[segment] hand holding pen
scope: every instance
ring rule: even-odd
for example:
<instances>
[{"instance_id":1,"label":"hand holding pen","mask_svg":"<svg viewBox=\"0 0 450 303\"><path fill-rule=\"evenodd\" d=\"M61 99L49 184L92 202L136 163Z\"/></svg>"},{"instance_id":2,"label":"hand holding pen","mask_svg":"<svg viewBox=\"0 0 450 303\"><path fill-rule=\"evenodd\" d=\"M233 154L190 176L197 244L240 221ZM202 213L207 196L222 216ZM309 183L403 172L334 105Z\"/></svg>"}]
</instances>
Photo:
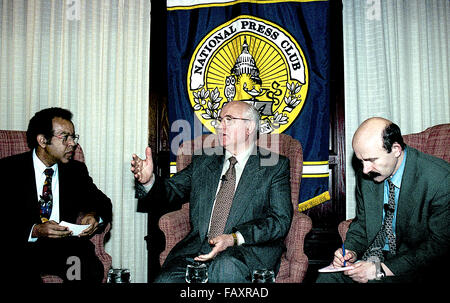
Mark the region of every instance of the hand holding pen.
<instances>
[{"instance_id":1,"label":"hand holding pen","mask_svg":"<svg viewBox=\"0 0 450 303\"><path fill-rule=\"evenodd\" d=\"M351 250L345 249L345 245L342 245L342 247L336 250L334 255L333 264L334 267L343 267L348 266L352 264L357 261L357 256L355 252Z\"/></svg>"},{"instance_id":2,"label":"hand holding pen","mask_svg":"<svg viewBox=\"0 0 450 303\"><path fill-rule=\"evenodd\" d=\"M345 246L343 242L342 247L342 255L344 260L343 264L344 268L346 266L345 253Z\"/></svg>"}]
</instances>

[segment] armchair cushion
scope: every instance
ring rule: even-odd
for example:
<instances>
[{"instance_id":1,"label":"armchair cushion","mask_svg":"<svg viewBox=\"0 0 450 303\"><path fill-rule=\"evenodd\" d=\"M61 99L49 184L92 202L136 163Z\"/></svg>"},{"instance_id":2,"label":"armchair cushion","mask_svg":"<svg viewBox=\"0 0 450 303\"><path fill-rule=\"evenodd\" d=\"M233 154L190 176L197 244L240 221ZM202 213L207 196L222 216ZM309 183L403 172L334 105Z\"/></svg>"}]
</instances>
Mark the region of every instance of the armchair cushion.
<instances>
[{"instance_id":1,"label":"armchair cushion","mask_svg":"<svg viewBox=\"0 0 450 303\"><path fill-rule=\"evenodd\" d=\"M445 160L445 161L450 162L450 149L448 148L450 141L450 123L446 124L442 124L433 126L428 128L422 132L404 135L403 137L406 144L419 150L423 152Z\"/></svg>"}]
</instances>

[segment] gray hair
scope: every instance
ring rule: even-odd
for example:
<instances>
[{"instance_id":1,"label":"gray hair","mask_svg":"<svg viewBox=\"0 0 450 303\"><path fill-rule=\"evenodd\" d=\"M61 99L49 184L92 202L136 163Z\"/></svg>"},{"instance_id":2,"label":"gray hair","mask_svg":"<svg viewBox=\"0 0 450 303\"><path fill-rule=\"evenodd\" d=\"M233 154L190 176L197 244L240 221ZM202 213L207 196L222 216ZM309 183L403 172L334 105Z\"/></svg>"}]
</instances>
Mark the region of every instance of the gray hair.
<instances>
[{"instance_id":1,"label":"gray hair","mask_svg":"<svg viewBox=\"0 0 450 303\"><path fill-rule=\"evenodd\" d=\"M260 119L260 115L258 111L254 106L247 103L249 106L248 105L247 116L248 118L255 122L256 127L258 128Z\"/></svg>"},{"instance_id":2,"label":"gray hair","mask_svg":"<svg viewBox=\"0 0 450 303\"><path fill-rule=\"evenodd\" d=\"M247 118L248 118L255 123L254 137L256 141L256 139L258 135L260 127L260 114L258 110L252 105L248 103L244 102L244 103L248 105L248 110L247 108L246 114Z\"/></svg>"}]
</instances>

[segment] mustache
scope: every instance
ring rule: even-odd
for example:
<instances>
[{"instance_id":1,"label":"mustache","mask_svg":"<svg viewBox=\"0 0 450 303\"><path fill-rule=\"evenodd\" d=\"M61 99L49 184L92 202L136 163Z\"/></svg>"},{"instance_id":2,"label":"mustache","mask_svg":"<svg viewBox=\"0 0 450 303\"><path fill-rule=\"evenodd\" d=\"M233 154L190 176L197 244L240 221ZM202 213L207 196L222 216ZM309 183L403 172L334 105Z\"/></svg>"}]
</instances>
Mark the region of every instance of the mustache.
<instances>
[{"instance_id":1,"label":"mustache","mask_svg":"<svg viewBox=\"0 0 450 303\"><path fill-rule=\"evenodd\" d=\"M367 175L367 177L373 180L375 178L381 175L380 173L376 172L369 172Z\"/></svg>"}]
</instances>

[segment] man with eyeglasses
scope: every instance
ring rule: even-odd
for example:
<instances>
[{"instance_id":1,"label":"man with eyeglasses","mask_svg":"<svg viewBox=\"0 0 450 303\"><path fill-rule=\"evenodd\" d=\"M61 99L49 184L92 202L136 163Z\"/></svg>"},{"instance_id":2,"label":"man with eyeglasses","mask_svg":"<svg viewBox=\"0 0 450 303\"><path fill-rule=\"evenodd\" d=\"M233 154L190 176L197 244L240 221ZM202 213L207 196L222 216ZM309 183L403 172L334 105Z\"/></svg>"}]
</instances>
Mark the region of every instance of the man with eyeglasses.
<instances>
[{"instance_id":1,"label":"man with eyeglasses","mask_svg":"<svg viewBox=\"0 0 450 303\"><path fill-rule=\"evenodd\" d=\"M142 203L152 207L160 202L169 204L190 202L191 231L170 252L155 283L185 282L186 265L195 261L208 264L208 282L235 283L250 282L253 269L273 269L276 276L279 268L281 255L285 249L284 240L289 230L293 213L290 194L289 160L281 155L270 165L264 165L264 160L272 155L268 151L262 152L255 145L259 124L259 114L253 106L241 101L228 102L223 108L215 125L219 142L223 148L224 153L216 154L206 152L202 155L193 156L191 165L168 179L158 178L153 172L153 162L150 148L146 148L146 156L144 160L134 155L131 164L131 169L136 179L136 192Z\"/></svg>"},{"instance_id":2,"label":"man with eyeglasses","mask_svg":"<svg viewBox=\"0 0 450 303\"><path fill-rule=\"evenodd\" d=\"M72 160L79 137L75 134L71 111L60 108L49 108L37 112L29 123L27 133L27 144L31 151L5 158L0 160L1 181L0 188L3 210L16 219L16 228L8 234L16 245L14 255L18 259L16 264L11 264L18 281L41 282L40 276L46 274L55 274L67 281L101 282L104 275L103 265L95 254L95 247L89 239L99 228L99 222L110 222L112 218L112 205L110 199L95 186L84 163ZM63 221L74 223L81 214L81 224L89 225L78 237L72 236L72 231L57 222ZM75 259L80 268L71 268L75 263Z\"/></svg>"}]
</instances>

